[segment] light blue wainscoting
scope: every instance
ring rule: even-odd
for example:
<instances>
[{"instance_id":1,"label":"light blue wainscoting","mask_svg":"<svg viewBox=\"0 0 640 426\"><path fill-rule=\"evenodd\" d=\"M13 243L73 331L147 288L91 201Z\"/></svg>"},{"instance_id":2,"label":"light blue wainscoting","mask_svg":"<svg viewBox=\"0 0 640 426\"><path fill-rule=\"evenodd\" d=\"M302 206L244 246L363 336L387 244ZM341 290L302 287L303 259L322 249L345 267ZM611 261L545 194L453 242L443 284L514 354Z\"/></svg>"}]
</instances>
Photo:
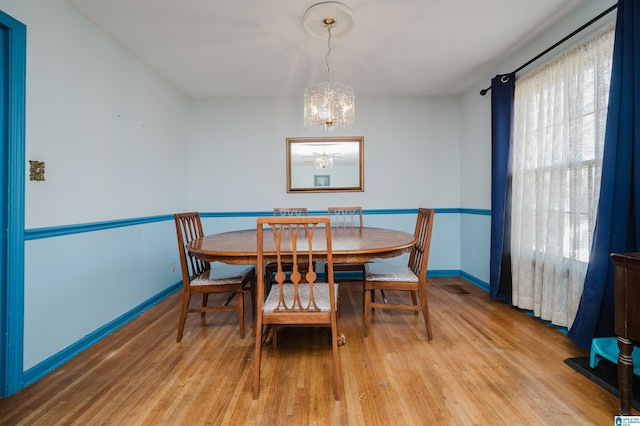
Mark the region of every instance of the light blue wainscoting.
<instances>
[{"instance_id":1,"label":"light blue wainscoting","mask_svg":"<svg viewBox=\"0 0 640 426\"><path fill-rule=\"evenodd\" d=\"M489 210L475 210L463 209L461 213L460 222L461 243L460 248L461 276L489 292L490 237L491 225L491 216Z\"/></svg>"},{"instance_id":2,"label":"light blue wainscoting","mask_svg":"<svg viewBox=\"0 0 640 426\"><path fill-rule=\"evenodd\" d=\"M24 370L23 381L25 386L35 381L140 314L179 288L181 279L173 217L165 216L157 218L41 229L27 231L25 246L24 317ZM172 261L176 262L175 271L171 271Z\"/></svg>"}]
</instances>

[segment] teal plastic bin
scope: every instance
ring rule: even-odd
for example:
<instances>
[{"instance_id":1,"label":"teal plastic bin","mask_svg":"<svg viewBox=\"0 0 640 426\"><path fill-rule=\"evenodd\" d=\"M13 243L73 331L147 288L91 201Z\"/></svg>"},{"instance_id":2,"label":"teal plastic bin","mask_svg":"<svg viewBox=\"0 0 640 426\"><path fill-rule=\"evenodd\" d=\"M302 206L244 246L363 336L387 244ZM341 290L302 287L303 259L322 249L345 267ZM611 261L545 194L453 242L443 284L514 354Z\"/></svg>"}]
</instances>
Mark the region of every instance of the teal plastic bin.
<instances>
[{"instance_id":1,"label":"teal plastic bin","mask_svg":"<svg viewBox=\"0 0 640 426\"><path fill-rule=\"evenodd\" d=\"M617 365L619 352L617 337L604 337L600 338L593 338L590 353L590 367L595 368L602 359L606 359ZM640 376L640 351L635 345L632 352L632 356L634 368L634 374Z\"/></svg>"}]
</instances>

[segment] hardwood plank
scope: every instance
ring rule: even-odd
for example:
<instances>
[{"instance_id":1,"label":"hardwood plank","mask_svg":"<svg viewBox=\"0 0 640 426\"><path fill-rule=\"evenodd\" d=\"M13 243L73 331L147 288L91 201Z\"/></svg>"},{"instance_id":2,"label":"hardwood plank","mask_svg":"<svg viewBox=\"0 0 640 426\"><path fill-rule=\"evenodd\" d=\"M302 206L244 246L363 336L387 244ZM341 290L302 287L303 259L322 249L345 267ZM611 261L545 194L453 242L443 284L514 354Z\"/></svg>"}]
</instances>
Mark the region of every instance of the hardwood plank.
<instances>
[{"instance_id":1,"label":"hardwood plank","mask_svg":"<svg viewBox=\"0 0 640 426\"><path fill-rule=\"evenodd\" d=\"M263 353L260 399L252 400L253 333L250 310L246 309L247 338L239 339L235 312L209 313L203 321L198 314L188 316L182 343L175 342L180 299L176 293L19 394L0 400L0 424L15 425L90 424L148 425L167 424L359 424L377 425L400 424L611 424L619 406L619 400L564 364L564 358L587 355L559 331L502 302L491 299L484 291L459 278L428 279L428 291L434 340L427 341L422 317L407 311L376 310L372 315L370 337L363 339L362 294L361 282L342 284L339 330L347 336L346 344L340 348L343 400L335 402L332 389L330 335L321 328L289 328L281 331L277 348L268 345ZM391 303L407 301L409 297L386 293Z\"/></svg>"}]
</instances>

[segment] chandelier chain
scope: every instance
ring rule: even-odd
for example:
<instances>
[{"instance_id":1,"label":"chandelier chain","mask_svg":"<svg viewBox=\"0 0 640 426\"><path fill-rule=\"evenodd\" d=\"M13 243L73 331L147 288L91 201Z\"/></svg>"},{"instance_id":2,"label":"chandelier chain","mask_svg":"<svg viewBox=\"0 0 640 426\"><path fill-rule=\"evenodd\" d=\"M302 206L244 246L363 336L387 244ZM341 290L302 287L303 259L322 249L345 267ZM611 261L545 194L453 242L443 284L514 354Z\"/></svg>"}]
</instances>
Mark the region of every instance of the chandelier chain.
<instances>
[{"instance_id":1,"label":"chandelier chain","mask_svg":"<svg viewBox=\"0 0 640 426\"><path fill-rule=\"evenodd\" d=\"M328 50L326 56L327 76L327 80L330 84L331 82L330 62L331 44L331 25L326 24L326 28L327 26L328 36Z\"/></svg>"}]
</instances>

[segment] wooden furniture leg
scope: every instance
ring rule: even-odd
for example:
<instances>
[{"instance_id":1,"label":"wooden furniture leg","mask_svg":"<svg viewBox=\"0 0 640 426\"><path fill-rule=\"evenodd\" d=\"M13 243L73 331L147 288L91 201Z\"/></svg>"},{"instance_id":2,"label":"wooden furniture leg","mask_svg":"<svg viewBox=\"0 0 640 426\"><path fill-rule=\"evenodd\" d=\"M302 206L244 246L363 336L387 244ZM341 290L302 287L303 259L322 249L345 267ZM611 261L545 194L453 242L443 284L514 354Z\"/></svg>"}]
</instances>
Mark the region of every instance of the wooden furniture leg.
<instances>
[{"instance_id":1,"label":"wooden furniture leg","mask_svg":"<svg viewBox=\"0 0 640 426\"><path fill-rule=\"evenodd\" d=\"M618 359L618 375L621 407L620 410L620 415L627 416L631 415L632 386L633 374L633 362L632 355L633 345L631 340L622 337L618 337L619 356Z\"/></svg>"}]
</instances>

